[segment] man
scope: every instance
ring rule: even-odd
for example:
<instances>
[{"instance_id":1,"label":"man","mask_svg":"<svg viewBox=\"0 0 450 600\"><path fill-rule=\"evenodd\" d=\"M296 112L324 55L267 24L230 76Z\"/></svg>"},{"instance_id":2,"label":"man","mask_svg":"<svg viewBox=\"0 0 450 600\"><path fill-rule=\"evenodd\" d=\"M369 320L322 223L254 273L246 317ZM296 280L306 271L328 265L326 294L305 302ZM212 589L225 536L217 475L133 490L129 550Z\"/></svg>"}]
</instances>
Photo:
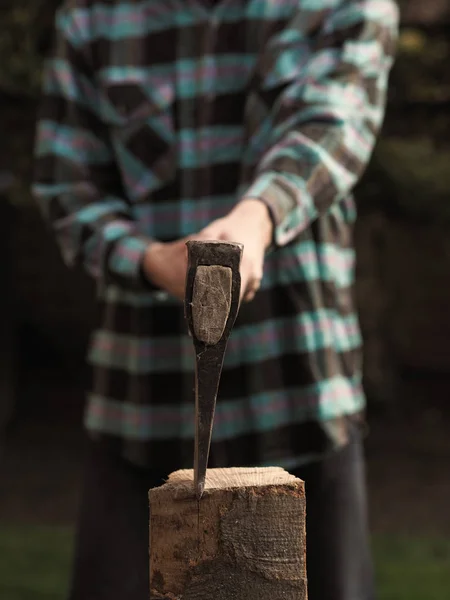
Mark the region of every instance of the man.
<instances>
[{"instance_id":1,"label":"man","mask_svg":"<svg viewBox=\"0 0 450 600\"><path fill-rule=\"evenodd\" d=\"M186 265L185 241L190 237L229 240L245 244L242 273L244 301L229 343L217 409L210 466L281 465L306 480L308 511L308 571L310 600L369 600L374 597L367 527L361 433L364 407L360 361L360 336L352 299L353 267L352 229L356 213L351 193L368 161L382 121L387 84L397 33L397 9L393 0L128 0L67 0L57 15L55 53L46 68L43 102L38 125L34 192L69 265L81 261L97 283L100 318L89 351L93 379L85 415L90 444L79 524L71 600L143 600L148 596L147 492L172 470L193 465L193 353L184 318L182 303Z\"/></svg>"}]
</instances>

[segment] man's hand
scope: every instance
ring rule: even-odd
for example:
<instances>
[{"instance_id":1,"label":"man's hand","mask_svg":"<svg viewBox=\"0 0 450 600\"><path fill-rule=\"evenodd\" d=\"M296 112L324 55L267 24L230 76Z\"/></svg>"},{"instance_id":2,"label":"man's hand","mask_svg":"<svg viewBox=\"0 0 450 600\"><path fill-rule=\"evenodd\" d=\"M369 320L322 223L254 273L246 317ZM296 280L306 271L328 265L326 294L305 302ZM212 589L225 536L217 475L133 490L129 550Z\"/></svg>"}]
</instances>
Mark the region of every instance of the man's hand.
<instances>
[{"instance_id":1,"label":"man's hand","mask_svg":"<svg viewBox=\"0 0 450 600\"><path fill-rule=\"evenodd\" d=\"M145 255L143 266L145 276L155 285L180 300L184 300L187 265L187 252L186 241L191 240L217 240L241 243L245 247L241 267L241 299L248 301L253 299L262 279L263 273L264 254L271 242L272 236L272 223L267 209L261 201L254 199L244 199L226 216L213 222L197 234L169 243L155 242L150 245Z\"/></svg>"},{"instance_id":2,"label":"man's hand","mask_svg":"<svg viewBox=\"0 0 450 600\"><path fill-rule=\"evenodd\" d=\"M144 274L154 285L181 300L184 300L187 263L187 251L186 242L191 238L185 238L169 243L154 242L149 246L145 255L143 266Z\"/></svg>"},{"instance_id":3,"label":"man's hand","mask_svg":"<svg viewBox=\"0 0 450 600\"><path fill-rule=\"evenodd\" d=\"M250 198L243 200L226 216L213 222L200 232L199 236L193 239L219 240L244 244L244 251L241 266L241 299L248 301L252 300L259 288L263 273L265 251L270 246L273 233L273 227L268 208L259 200Z\"/></svg>"}]
</instances>

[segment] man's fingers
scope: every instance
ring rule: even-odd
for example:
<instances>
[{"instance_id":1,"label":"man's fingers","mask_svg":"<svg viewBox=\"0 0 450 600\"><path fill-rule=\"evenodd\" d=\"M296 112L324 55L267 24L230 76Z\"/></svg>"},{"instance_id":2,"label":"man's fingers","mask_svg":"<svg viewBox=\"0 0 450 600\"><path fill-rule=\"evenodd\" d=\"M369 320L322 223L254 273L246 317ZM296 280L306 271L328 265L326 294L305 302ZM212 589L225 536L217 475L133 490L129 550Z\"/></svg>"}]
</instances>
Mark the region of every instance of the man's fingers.
<instances>
[{"instance_id":1,"label":"man's fingers","mask_svg":"<svg viewBox=\"0 0 450 600\"><path fill-rule=\"evenodd\" d=\"M203 232L204 231L200 231L200 232L187 236L183 239L183 243L185 243L188 241L194 241L207 239L206 238Z\"/></svg>"},{"instance_id":2,"label":"man's fingers","mask_svg":"<svg viewBox=\"0 0 450 600\"><path fill-rule=\"evenodd\" d=\"M257 292L260 288L261 282L261 278L257 277L254 277L249 280L245 289L244 292L243 298L244 302L248 302L252 300L255 296Z\"/></svg>"},{"instance_id":3,"label":"man's fingers","mask_svg":"<svg viewBox=\"0 0 450 600\"><path fill-rule=\"evenodd\" d=\"M199 234L203 240L218 240L227 239L227 236L224 237L223 225L220 219L214 221L209 224L199 232Z\"/></svg>"},{"instance_id":4,"label":"man's fingers","mask_svg":"<svg viewBox=\"0 0 450 600\"><path fill-rule=\"evenodd\" d=\"M201 231L194 234L192 234L183 239L183 240L184 245L187 241L208 241L220 239L218 237L208 230L206 228L205 230L201 230Z\"/></svg>"},{"instance_id":5,"label":"man's fingers","mask_svg":"<svg viewBox=\"0 0 450 600\"><path fill-rule=\"evenodd\" d=\"M260 287L262 278L262 272L260 275L259 268L257 271L251 262L246 260L245 253L241 265L241 300L245 302L251 301L255 296Z\"/></svg>"}]
</instances>

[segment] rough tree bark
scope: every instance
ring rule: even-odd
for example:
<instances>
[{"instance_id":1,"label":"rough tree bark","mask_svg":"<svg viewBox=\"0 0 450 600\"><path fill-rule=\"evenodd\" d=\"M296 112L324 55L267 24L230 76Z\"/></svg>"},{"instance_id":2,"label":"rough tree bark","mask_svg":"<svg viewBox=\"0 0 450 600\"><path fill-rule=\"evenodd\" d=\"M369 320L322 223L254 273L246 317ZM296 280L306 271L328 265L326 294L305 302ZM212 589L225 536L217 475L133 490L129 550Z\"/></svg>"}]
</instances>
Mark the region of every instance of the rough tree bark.
<instances>
[{"instance_id":1,"label":"rough tree bark","mask_svg":"<svg viewBox=\"0 0 450 600\"><path fill-rule=\"evenodd\" d=\"M178 600L306 600L305 499L303 482L279 468L242 469L212 469L207 471L205 494L199 502L194 498L193 471L179 471L172 474L166 484L150 491L150 575L151 599Z\"/></svg>"}]
</instances>

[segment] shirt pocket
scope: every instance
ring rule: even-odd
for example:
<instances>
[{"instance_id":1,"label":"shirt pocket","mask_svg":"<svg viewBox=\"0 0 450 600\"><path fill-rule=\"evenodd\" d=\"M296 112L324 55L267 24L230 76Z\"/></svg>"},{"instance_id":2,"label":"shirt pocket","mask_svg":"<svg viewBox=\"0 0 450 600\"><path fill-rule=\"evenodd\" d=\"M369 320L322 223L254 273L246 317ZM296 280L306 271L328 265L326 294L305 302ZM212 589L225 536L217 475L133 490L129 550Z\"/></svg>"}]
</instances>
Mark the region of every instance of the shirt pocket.
<instances>
[{"instance_id":1,"label":"shirt pocket","mask_svg":"<svg viewBox=\"0 0 450 600\"><path fill-rule=\"evenodd\" d=\"M290 96L296 87L300 84L305 67L305 62L308 55L308 49L303 39L298 37L290 38L283 33L273 36L262 51L253 76L251 82L246 104L245 113L247 148L247 162L254 163L259 161L267 148L277 141L277 137L284 125L284 120L291 102Z\"/></svg>"},{"instance_id":2,"label":"shirt pocket","mask_svg":"<svg viewBox=\"0 0 450 600\"><path fill-rule=\"evenodd\" d=\"M154 81L147 79L143 81L124 82L108 81L103 83L103 102L102 111L104 120L109 128L111 141L126 192L131 202L147 201L150 194L168 184L174 179L177 166L176 135L174 121L174 85L169 81Z\"/></svg>"},{"instance_id":3,"label":"shirt pocket","mask_svg":"<svg viewBox=\"0 0 450 600\"><path fill-rule=\"evenodd\" d=\"M257 165L267 150L277 142L284 126L284 120L289 108L289 97L290 89L300 81L303 65L300 57L304 53L292 43L285 43L275 38L270 42L262 53L251 82L245 109L245 129L246 145L245 164L250 165Z\"/></svg>"}]
</instances>

